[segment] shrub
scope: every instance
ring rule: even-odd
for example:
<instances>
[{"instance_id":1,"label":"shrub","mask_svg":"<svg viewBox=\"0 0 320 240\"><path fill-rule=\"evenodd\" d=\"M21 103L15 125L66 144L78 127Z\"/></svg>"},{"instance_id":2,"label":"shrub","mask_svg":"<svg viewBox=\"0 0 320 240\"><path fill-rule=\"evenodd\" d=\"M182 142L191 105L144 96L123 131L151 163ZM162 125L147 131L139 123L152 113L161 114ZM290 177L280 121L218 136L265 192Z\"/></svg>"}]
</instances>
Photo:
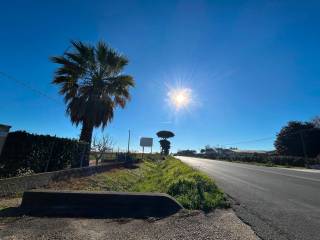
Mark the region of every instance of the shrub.
<instances>
[{"instance_id":1,"label":"shrub","mask_svg":"<svg viewBox=\"0 0 320 240\"><path fill-rule=\"evenodd\" d=\"M126 153L117 153L116 158L117 161L122 162L132 162L130 163L138 161L138 156L136 154L128 153L130 154Z\"/></svg>"},{"instance_id":2,"label":"shrub","mask_svg":"<svg viewBox=\"0 0 320 240\"><path fill-rule=\"evenodd\" d=\"M17 170L16 175L17 177L28 176L33 175L34 173L34 171L30 169L26 168L28 169L24 168L21 168Z\"/></svg>"},{"instance_id":3,"label":"shrub","mask_svg":"<svg viewBox=\"0 0 320 240\"><path fill-rule=\"evenodd\" d=\"M0 158L0 177L7 177L19 175L18 169L28 169L36 173L47 171L55 171L70 167L79 167L81 164L81 159L89 149L88 144L75 140L46 135L36 135L21 131L9 133ZM82 167L89 164L86 162L82 162Z\"/></svg>"},{"instance_id":4,"label":"shrub","mask_svg":"<svg viewBox=\"0 0 320 240\"><path fill-rule=\"evenodd\" d=\"M219 190L211 179L204 175L197 172L184 176L179 177L168 185L168 194L174 197L185 207L189 209L201 209L205 211L211 210L219 205L224 198L223 194Z\"/></svg>"}]
</instances>

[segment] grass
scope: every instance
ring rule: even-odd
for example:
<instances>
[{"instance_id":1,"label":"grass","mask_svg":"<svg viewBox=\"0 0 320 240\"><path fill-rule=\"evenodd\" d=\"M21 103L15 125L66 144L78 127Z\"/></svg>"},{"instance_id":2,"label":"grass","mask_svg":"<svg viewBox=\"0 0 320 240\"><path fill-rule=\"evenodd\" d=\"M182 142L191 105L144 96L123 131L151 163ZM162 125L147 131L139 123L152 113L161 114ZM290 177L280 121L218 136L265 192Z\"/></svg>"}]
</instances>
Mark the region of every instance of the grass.
<instances>
[{"instance_id":1,"label":"grass","mask_svg":"<svg viewBox=\"0 0 320 240\"><path fill-rule=\"evenodd\" d=\"M101 191L118 191L141 192L158 192L167 193L175 198L187 209L200 209L206 211L212 210L217 207L226 207L227 205L223 192L217 187L212 179L178 160L172 157L169 157L162 161L152 160L146 160L139 164L139 168L129 169L118 169L88 177L68 180L70 181L58 182L50 185L49 188L58 189L78 190Z\"/></svg>"},{"instance_id":2,"label":"grass","mask_svg":"<svg viewBox=\"0 0 320 240\"><path fill-rule=\"evenodd\" d=\"M145 162L145 167L149 168L143 179L133 186L133 191L146 192L164 192L174 197L187 209L199 209L207 211L220 206L226 206L224 195L217 187L212 179L178 160L172 157L170 157L160 163L152 162Z\"/></svg>"}]
</instances>

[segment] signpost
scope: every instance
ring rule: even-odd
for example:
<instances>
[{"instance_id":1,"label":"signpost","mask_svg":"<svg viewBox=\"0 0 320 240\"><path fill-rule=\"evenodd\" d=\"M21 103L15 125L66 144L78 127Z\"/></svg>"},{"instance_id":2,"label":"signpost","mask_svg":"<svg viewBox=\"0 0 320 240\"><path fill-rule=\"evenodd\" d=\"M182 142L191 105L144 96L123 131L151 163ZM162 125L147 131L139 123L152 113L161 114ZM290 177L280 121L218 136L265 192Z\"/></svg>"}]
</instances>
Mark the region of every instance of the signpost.
<instances>
[{"instance_id":1,"label":"signpost","mask_svg":"<svg viewBox=\"0 0 320 240\"><path fill-rule=\"evenodd\" d=\"M142 148L142 159L143 157L144 151L144 147L149 147L151 148L151 152L152 154L153 139L154 138L141 137L140 140L140 145Z\"/></svg>"}]
</instances>

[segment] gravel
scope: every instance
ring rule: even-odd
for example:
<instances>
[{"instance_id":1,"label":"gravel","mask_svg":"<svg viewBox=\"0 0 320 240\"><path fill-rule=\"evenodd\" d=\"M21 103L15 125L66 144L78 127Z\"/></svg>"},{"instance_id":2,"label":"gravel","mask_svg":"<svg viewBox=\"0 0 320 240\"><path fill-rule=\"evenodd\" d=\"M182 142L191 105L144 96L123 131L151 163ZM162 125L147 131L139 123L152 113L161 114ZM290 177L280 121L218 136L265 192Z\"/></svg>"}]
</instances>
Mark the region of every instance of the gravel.
<instances>
[{"instance_id":1,"label":"gravel","mask_svg":"<svg viewBox=\"0 0 320 240\"><path fill-rule=\"evenodd\" d=\"M0 236L0 240L47 239L55 240L70 239L95 239L113 239L111 240L122 239L130 240L137 239L141 240L152 239L161 239L165 240L170 239L205 239L228 240L238 240L242 239L249 240L254 240L259 239L248 225L244 224L235 214L231 209L226 210L222 209L218 209L213 212L206 214L201 211L195 211L189 212L183 211L169 217L161 219L149 219L145 220L133 219L95 219L73 218L41 218L24 216L16 220L1 227Z\"/></svg>"}]
</instances>

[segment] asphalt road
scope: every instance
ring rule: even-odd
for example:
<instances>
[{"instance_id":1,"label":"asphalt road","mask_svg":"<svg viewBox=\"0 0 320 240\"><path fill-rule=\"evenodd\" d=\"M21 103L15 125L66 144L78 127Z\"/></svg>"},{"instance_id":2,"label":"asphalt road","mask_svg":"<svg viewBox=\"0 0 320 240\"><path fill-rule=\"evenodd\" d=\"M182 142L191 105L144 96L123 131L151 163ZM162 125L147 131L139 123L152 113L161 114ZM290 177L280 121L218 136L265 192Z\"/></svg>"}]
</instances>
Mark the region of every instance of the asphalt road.
<instances>
[{"instance_id":1,"label":"asphalt road","mask_svg":"<svg viewBox=\"0 0 320 240\"><path fill-rule=\"evenodd\" d=\"M177 157L184 162L204 172L215 179L220 188L234 200L233 208L238 216L245 222L249 224L261 239L273 239L280 240L284 239L315 240L320 240L320 171L303 171L290 169L266 167L197 158L185 157Z\"/></svg>"}]
</instances>

